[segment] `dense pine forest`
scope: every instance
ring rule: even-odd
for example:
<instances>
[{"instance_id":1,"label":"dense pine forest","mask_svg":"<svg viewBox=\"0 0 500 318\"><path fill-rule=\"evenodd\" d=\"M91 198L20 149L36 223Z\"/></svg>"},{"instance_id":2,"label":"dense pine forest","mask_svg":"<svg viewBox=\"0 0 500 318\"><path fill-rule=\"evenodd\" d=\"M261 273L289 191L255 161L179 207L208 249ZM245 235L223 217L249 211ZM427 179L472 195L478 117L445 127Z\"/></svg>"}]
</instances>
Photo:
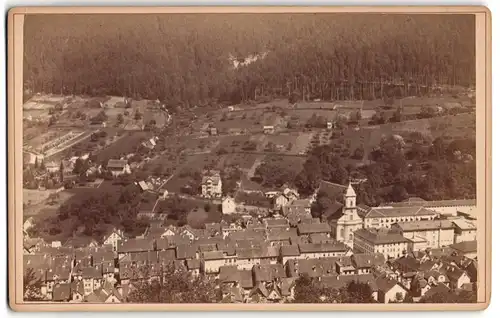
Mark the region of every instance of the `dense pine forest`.
<instances>
[{"instance_id":1,"label":"dense pine forest","mask_svg":"<svg viewBox=\"0 0 500 318\"><path fill-rule=\"evenodd\" d=\"M61 94L114 95L163 100L168 106L190 106L224 102L233 103L258 99L264 96L290 96L294 94L303 99L371 99L389 96L401 96L425 94L432 85L473 85L475 80L474 15L397 15L363 14L235 14L231 15L211 14L164 14L160 15L60 15L28 16L25 21L24 72L25 85L32 91Z\"/></svg>"}]
</instances>

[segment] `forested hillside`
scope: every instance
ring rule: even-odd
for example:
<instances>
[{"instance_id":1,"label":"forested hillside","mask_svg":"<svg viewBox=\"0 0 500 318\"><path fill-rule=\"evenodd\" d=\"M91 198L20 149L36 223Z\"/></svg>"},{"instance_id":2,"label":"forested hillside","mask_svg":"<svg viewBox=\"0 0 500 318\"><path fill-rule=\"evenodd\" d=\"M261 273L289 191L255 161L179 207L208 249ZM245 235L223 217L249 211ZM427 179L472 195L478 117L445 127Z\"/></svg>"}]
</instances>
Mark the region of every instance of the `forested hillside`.
<instances>
[{"instance_id":1,"label":"forested hillside","mask_svg":"<svg viewBox=\"0 0 500 318\"><path fill-rule=\"evenodd\" d=\"M165 14L161 15L60 15L28 16L25 21L25 60L24 75L26 86L37 92L100 95L122 95L137 98L161 99L171 106L189 106L223 101L236 102L255 99L261 96L296 94L302 98L345 99L370 99L390 95L407 95L424 94L431 84L470 85L475 82L474 15L386 15L364 14L235 14L231 15L203 14ZM249 56L268 53L253 63L236 68L229 59L231 55L242 61Z\"/></svg>"}]
</instances>

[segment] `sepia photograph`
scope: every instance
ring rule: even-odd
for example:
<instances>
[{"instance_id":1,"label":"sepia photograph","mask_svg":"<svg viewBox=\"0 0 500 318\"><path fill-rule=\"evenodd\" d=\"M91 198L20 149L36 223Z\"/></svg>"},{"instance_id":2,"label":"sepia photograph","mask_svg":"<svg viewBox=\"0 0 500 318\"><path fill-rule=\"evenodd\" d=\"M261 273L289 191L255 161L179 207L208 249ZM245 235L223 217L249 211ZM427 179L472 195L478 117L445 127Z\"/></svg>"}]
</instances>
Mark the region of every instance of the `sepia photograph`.
<instances>
[{"instance_id":1,"label":"sepia photograph","mask_svg":"<svg viewBox=\"0 0 500 318\"><path fill-rule=\"evenodd\" d=\"M9 16L9 159L9 252L11 307L20 310L138 310L178 308L208 310L254 310L262 305L267 310L347 310L426 310L433 309L477 310L488 307L490 290L491 216L491 130L489 12L484 7L394 9L276 8L184 8L156 10L152 8L45 8L14 9Z\"/></svg>"}]
</instances>

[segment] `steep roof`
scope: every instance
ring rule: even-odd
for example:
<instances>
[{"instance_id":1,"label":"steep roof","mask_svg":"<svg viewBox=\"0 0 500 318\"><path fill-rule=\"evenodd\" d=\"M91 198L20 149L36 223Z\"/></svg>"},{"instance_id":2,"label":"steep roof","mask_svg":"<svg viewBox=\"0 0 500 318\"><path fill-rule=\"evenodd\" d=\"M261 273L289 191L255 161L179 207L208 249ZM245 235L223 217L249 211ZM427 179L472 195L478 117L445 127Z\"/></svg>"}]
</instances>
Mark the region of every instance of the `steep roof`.
<instances>
[{"instance_id":1,"label":"steep roof","mask_svg":"<svg viewBox=\"0 0 500 318\"><path fill-rule=\"evenodd\" d=\"M383 292L384 294L391 290L392 288L398 284L398 283L396 280L387 278L382 276L375 280L376 285L378 290Z\"/></svg>"},{"instance_id":2,"label":"steep roof","mask_svg":"<svg viewBox=\"0 0 500 318\"><path fill-rule=\"evenodd\" d=\"M369 268L375 266L382 265L385 263L385 259L384 255L379 253L374 253L376 254L353 254L352 256L352 260L356 268Z\"/></svg>"},{"instance_id":3,"label":"steep roof","mask_svg":"<svg viewBox=\"0 0 500 318\"><path fill-rule=\"evenodd\" d=\"M284 269L283 265L279 264L267 264L263 265L255 265L252 270L254 274L255 282L262 282L260 281L268 282L272 281L277 278L282 278L286 277L285 269Z\"/></svg>"},{"instance_id":4,"label":"steep roof","mask_svg":"<svg viewBox=\"0 0 500 318\"><path fill-rule=\"evenodd\" d=\"M118 252L121 253L129 253L147 251L152 251L154 248L154 240L148 239L139 239L135 239L121 240L119 243L118 248Z\"/></svg>"},{"instance_id":5,"label":"steep roof","mask_svg":"<svg viewBox=\"0 0 500 318\"><path fill-rule=\"evenodd\" d=\"M222 251L210 251L208 252L203 252L202 254L202 258L205 260L217 260L224 259L224 255Z\"/></svg>"},{"instance_id":6,"label":"steep roof","mask_svg":"<svg viewBox=\"0 0 500 318\"><path fill-rule=\"evenodd\" d=\"M477 241L475 240L473 241L464 241L450 245L449 247L457 251L462 254L469 253L477 252Z\"/></svg>"},{"instance_id":7,"label":"steep roof","mask_svg":"<svg viewBox=\"0 0 500 318\"><path fill-rule=\"evenodd\" d=\"M294 245L285 245L281 246L280 250L281 256L299 256L300 254L299 248L297 244L292 244Z\"/></svg>"},{"instance_id":8,"label":"steep roof","mask_svg":"<svg viewBox=\"0 0 500 318\"><path fill-rule=\"evenodd\" d=\"M292 238L296 238L297 236L297 231L295 228L287 229L274 228L272 229L268 229L266 232L268 242L269 241L284 241L289 240Z\"/></svg>"},{"instance_id":9,"label":"steep roof","mask_svg":"<svg viewBox=\"0 0 500 318\"><path fill-rule=\"evenodd\" d=\"M66 301L70 299L71 295L71 291L70 284L68 283L59 283L61 284L57 284L53 287L52 298L53 301Z\"/></svg>"},{"instance_id":10,"label":"steep roof","mask_svg":"<svg viewBox=\"0 0 500 318\"><path fill-rule=\"evenodd\" d=\"M344 185L334 183L323 180L321 180L318 189L318 193L322 192L328 195L328 197L335 198L336 198L345 193L348 187Z\"/></svg>"},{"instance_id":11,"label":"steep roof","mask_svg":"<svg viewBox=\"0 0 500 318\"><path fill-rule=\"evenodd\" d=\"M331 226L327 223L317 223L309 224L301 223L297 225L298 234L301 235L305 235L315 233L331 233Z\"/></svg>"}]
</instances>

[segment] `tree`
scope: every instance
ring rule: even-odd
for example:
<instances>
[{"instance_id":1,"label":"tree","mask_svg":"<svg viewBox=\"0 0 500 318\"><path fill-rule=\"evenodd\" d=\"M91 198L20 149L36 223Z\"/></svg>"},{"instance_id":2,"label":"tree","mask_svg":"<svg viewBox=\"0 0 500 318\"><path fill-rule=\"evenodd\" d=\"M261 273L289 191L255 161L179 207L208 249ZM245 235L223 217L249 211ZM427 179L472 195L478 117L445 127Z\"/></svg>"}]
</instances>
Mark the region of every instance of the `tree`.
<instances>
[{"instance_id":1,"label":"tree","mask_svg":"<svg viewBox=\"0 0 500 318\"><path fill-rule=\"evenodd\" d=\"M140 111L138 109L135 113L134 118L136 121L140 120L142 119L142 115Z\"/></svg>"},{"instance_id":2,"label":"tree","mask_svg":"<svg viewBox=\"0 0 500 318\"><path fill-rule=\"evenodd\" d=\"M35 157L34 168L37 169L38 169L39 166L38 157Z\"/></svg>"},{"instance_id":3,"label":"tree","mask_svg":"<svg viewBox=\"0 0 500 318\"><path fill-rule=\"evenodd\" d=\"M356 148L352 156L353 160L354 159L360 160L364 158L364 149L361 145L360 147Z\"/></svg>"},{"instance_id":4,"label":"tree","mask_svg":"<svg viewBox=\"0 0 500 318\"><path fill-rule=\"evenodd\" d=\"M48 125L51 126L53 126L57 121L57 117L55 115L51 115L53 116L50 116Z\"/></svg>"},{"instance_id":5,"label":"tree","mask_svg":"<svg viewBox=\"0 0 500 318\"><path fill-rule=\"evenodd\" d=\"M41 293L42 281L40 277L39 278L33 268L26 268L23 275L23 301L39 301L44 299Z\"/></svg>"},{"instance_id":6,"label":"tree","mask_svg":"<svg viewBox=\"0 0 500 318\"><path fill-rule=\"evenodd\" d=\"M62 161L61 161L59 169L59 182L63 183L64 181L64 166Z\"/></svg>"},{"instance_id":7,"label":"tree","mask_svg":"<svg viewBox=\"0 0 500 318\"><path fill-rule=\"evenodd\" d=\"M294 298L293 303L317 303L321 302L322 291L323 291L317 280L307 275L300 275L300 277L296 280L295 284L294 293Z\"/></svg>"},{"instance_id":8,"label":"tree","mask_svg":"<svg viewBox=\"0 0 500 318\"><path fill-rule=\"evenodd\" d=\"M117 118L117 122L119 126L120 125L124 123L124 115L122 114L118 114Z\"/></svg>"},{"instance_id":9,"label":"tree","mask_svg":"<svg viewBox=\"0 0 500 318\"><path fill-rule=\"evenodd\" d=\"M361 112L360 110L356 110L358 111L351 112L349 116L350 121L353 122L359 122L359 119L360 121L362 117Z\"/></svg>"},{"instance_id":10,"label":"tree","mask_svg":"<svg viewBox=\"0 0 500 318\"><path fill-rule=\"evenodd\" d=\"M408 193L406 189L403 185L397 184L393 186L390 195L390 200L394 202L400 202L405 200L408 199Z\"/></svg>"},{"instance_id":11,"label":"tree","mask_svg":"<svg viewBox=\"0 0 500 318\"><path fill-rule=\"evenodd\" d=\"M173 264L165 267L161 274L164 277L160 280L153 280L152 282L144 281L137 283L134 289L128 296L128 302L135 303L213 303L217 302L218 298L217 288L214 280L208 277L202 275L195 278L191 277L190 273L184 270L175 269ZM138 271L146 272L148 271L139 267ZM149 274L142 274L147 277Z\"/></svg>"},{"instance_id":12,"label":"tree","mask_svg":"<svg viewBox=\"0 0 500 318\"><path fill-rule=\"evenodd\" d=\"M340 291L340 303L373 303L376 301L372 298L373 291L369 284L355 281L351 281L349 284Z\"/></svg>"},{"instance_id":13,"label":"tree","mask_svg":"<svg viewBox=\"0 0 500 318\"><path fill-rule=\"evenodd\" d=\"M288 101L290 104L294 104L298 102L300 98L300 93L296 91L293 91L290 96L289 95Z\"/></svg>"},{"instance_id":14,"label":"tree","mask_svg":"<svg viewBox=\"0 0 500 318\"><path fill-rule=\"evenodd\" d=\"M73 173L78 175L82 174L87 171L87 161L83 159L79 158L75 161L74 169L73 167Z\"/></svg>"}]
</instances>

